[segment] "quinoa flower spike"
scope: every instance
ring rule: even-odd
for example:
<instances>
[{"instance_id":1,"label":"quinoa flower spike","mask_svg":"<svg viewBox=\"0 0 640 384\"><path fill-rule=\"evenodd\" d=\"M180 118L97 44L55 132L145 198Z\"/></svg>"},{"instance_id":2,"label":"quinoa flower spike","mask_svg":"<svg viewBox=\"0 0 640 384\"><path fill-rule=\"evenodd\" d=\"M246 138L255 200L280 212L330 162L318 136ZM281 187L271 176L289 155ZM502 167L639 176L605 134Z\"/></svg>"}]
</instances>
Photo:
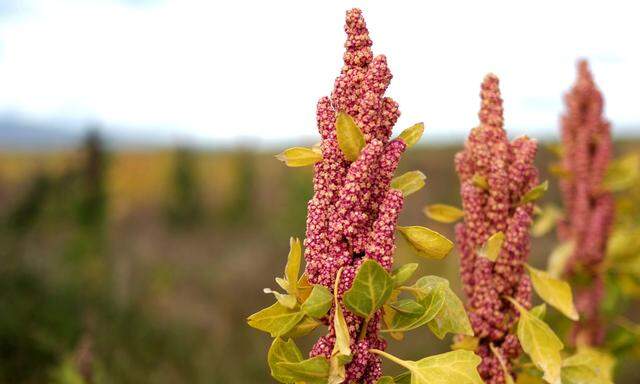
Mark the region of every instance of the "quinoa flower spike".
<instances>
[{"instance_id":1,"label":"quinoa flower spike","mask_svg":"<svg viewBox=\"0 0 640 384\"><path fill-rule=\"evenodd\" d=\"M576 318L569 285L526 264L529 257L531 246L529 233L534 212L534 202L546 191L547 183L538 184L538 172L534 164L537 147L536 141L523 136L510 142L504 127L503 108L498 77L489 73L482 83L481 92L480 125L471 131L464 148L455 158L455 166L460 180L463 209L449 208L453 212L460 212L464 220L456 226L456 237L461 256L461 275L464 292L468 298L467 307L475 336L472 344L482 360L478 371L486 384L512 383L518 372L516 364L523 349L548 383L559 383L560 377L562 343L550 328L538 317L542 307L531 311L532 285L543 299L571 318ZM426 212L431 218L439 219L431 205Z\"/></svg>"},{"instance_id":2,"label":"quinoa flower spike","mask_svg":"<svg viewBox=\"0 0 640 384\"><path fill-rule=\"evenodd\" d=\"M322 97L317 105L317 122L321 140L319 146L289 148L276 157L290 166L314 165L314 197L309 201L304 252L300 241L293 238L284 276L275 280L285 293L264 289L267 293L276 295L276 303L247 318L250 326L269 333L274 337L267 359L273 377L281 383L392 383L403 378L415 383L428 383L445 374L449 383L482 383L476 369L481 360L473 352L464 350L454 351L416 361L402 360L386 352L387 343L382 336L402 338L404 332L426 325L440 338L449 332L471 335L471 328L462 303L451 290L447 281L436 276L424 276L410 286L403 285L416 270L417 264L406 264L392 272L396 228L419 255L432 258L443 258L451 251L453 244L438 233L419 226L397 227L396 223L405 197L424 186L424 175L418 171L408 172L398 177L393 176L401 156L405 150L419 140L423 130L422 124L417 124L405 130L398 138L390 139L392 129L400 114L397 103L384 95L392 77L385 56L373 56L368 32L360 9L347 11L345 29L347 36L344 64L330 97ZM316 341L306 359L292 339L308 334L317 327L327 327L327 333ZM382 377L382 356L407 369L400 378ZM303 253L306 264L303 275L298 276Z\"/></svg>"}]
</instances>

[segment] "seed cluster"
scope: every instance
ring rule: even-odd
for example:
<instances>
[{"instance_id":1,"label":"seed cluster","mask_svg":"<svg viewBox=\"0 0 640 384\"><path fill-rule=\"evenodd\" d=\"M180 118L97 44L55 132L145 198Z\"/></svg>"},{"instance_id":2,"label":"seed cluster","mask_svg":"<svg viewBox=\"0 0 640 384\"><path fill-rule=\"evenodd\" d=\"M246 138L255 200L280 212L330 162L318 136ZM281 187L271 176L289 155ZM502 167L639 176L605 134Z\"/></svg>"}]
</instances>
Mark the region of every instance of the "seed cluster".
<instances>
[{"instance_id":1,"label":"seed cluster","mask_svg":"<svg viewBox=\"0 0 640 384\"><path fill-rule=\"evenodd\" d=\"M352 9L347 12L345 29L347 36L344 64L331 96L320 99L317 106L317 123L321 138L322 161L316 163L314 173L314 196L308 203L308 211L305 246L306 273L311 284L321 284L332 289L338 271L343 268L338 286L338 299L342 303L342 294L350 288L358 268L366 257L378 261L385 269L390 270L393 262L396 222L403 205L402 192L390 188L391 179L406 145L402 139L390 140L391 131L400 114L397 103L384 94L392 78L384 55L373 57L369 35L360 9ZM367 324L366 337L359 339L364 321L342 306L351 338L352 361L346 366L346 383L375 383L382 375L380 358L367 350L374 348L384 350L387 343L379 337L381 311L375 314ZM338 111L351 116L363 132L366 144L355 162L348 162L339 148L335 125ZM309 354L330 356L335 342L333 323L334 307L328 317L329 333L318 340Z\"/></svg>"},{"instance_id":2,"label":"seed cluster","mask_svg":"<svg viewBox=\"0 0 640 384\"><path fill-rule=\"evenodd\" d=\"M599 313L604 291L604 282L600 267L604 258L608 237L614 217L614 201L611 193L602 188L603 179L612 156L612 141L609 123L602 117L603 107L603 97L594 82L586 61L579 61L578 66L578 75L575 84L565 96L567 110L561 121L562 125L562 141L563 147L562 168L568 172L568 177L562 179L560 183L566 214L558 229L559 236L562 240L575 242L574 251L567 265L566 272L571 277L579 276L588 283L576 286L576 304L581 320L574 329L573 337L592 345L603 343L604 329Z\"/></svg>"},{"instance_id":3,"label":"seed cluster","mask_svg":"<svg viewBox=\"0 0 640 384\"><path fill-rule=\"evenodd\" d=\"M505 297L513 297L526 308L531 307L531 283L523 268L530 252L530 240L529 229L532 222L533 203L520 204L522 196L538 184L538 172L533 163L538 143L524 136L510 142L503 127L503 109L498 77L490 74L485 77L481 89L481 109L479 113L480 125L472 130L465 144L464 150L456 154L455 165L461 184L461 191L464 213L464 221L456 226L456 236L461 255L461 273L464 291L468 298L469 317L476 336L480 339L477 352L483 359L478 369L485 382L493 384L506 383L499 359L491 350L492 344L505 361L507 369L511 369L511 361L519 356L521 349L516 336L510 332L518 317L517 311ZM499 255L495 262L478 254L478 251L491 235L500 231L506 235ZM483 186L478 180L487 181Z\"/></svg>"}]
</instances>

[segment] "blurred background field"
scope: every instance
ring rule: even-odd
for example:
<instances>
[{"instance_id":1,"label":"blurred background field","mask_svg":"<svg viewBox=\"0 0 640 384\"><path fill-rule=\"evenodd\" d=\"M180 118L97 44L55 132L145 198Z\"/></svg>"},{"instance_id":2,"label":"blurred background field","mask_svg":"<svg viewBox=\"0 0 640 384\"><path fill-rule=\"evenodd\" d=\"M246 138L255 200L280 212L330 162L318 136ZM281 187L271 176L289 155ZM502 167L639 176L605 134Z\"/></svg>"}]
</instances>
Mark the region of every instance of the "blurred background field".
<instances>
[{"instance_id":1,"label":"blurred background field","mask_svg":"<svg viewBox=\"0 0 640 384\"><path fill-rule=\"evenodd\" d=\"M4 151L0 153L0 293L0 383L77 383L73 367L93 370L97 383L271 383L265 358L270 337L246 326L245 317L272 302L272 297L261 292L264 287L276 288L273 279L284 268L289 236L304 237L306 202L312 195L311 168L288 169L272 156L281 149L257 151L240 148L212 150L190 148L110 149L94 131L76 148L52 151ZM419 146L410 150L402 161L398 173L419 168L427 175L427 187L409 197L399 223L427 225L453 238L452 226L429 221L421 212L423 205L438 202L459 205L458 184L452 165L456 146ZM412 358L447 349L451 340L438 341L428 332L418 329L403 343L392 342L390 348L400 356ZM396 260L421 262L420 272L448 277L459 293L458 258L454 251L445 262L420 261L399 239ZM555 157L544 143L538 155L538 166L553 185L541 204L559 201L555 181L545 170ZM541 266L556 243L553 234L534 240L533 264ZM640 369L624 360L619 367L619 383L637 383ZM618 153L640 150L640 141L618 142Z\"/></svg>"}]
</instances>

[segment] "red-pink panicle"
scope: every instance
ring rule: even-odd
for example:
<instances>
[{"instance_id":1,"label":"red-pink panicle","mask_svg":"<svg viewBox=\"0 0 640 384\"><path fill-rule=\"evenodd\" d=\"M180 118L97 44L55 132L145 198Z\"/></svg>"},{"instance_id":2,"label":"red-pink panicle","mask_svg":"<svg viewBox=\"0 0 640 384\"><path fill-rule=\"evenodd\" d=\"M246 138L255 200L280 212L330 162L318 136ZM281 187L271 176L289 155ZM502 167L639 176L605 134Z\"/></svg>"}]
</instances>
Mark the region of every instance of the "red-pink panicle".
<instances>
[{"instance_id":1,"label":"red-pink panicle","mask_svg":"<svg viewBox=\"0 0 640 384\"><path fill-rule=\"evenodd\" d=\"M601 264L604 258L607 242L614 216L614 203L612 194L602 188L603 179L612 156L612 142L609 123L603 118L603 97L595 84L587 62L583 60L578 62L578 76L575 84L565 96L567 110L561 120L563 152L562 159L562 166L571 176L562 179L560 183L566 214L558 229L558 234L561 240L574 242L575 246L574 251L567 265L566 272L569 277L579 275L586 278L587 283L576 288L576 305L581 318L574 330L574 336L591 345L597 345L603 342L604 329L600 316L600 307L603 297L603 277L601 272Z\"/></svg>"},{"instance_id":2,"label":"red-pink panicle","mask_svg":"<svg viewBox=\"0 0 640 384\"><path fill-rule=\"evenodd\" d=\"M313 198L309 201L305 244L306 274L311 284L321 284L332 289L338 271L342 268L338 289L338 298L341 303L343 293L350 288L358 268L367 257L377 261L386 269L390 271L393 261L396 222L403 205L402 192L390 188L390 182L406 145L401 139L390 140L391 131L400 114L397 103L384 95L392 77L385 56L373 57L369 35L360 9L353 9L347 12L345 29L347 37L343 68L335 83L331 98L323 97L317 105L317 119L323 159L315 165ZM386 342L379 337L381 310L369 320L365 339L359 339L364 321L342 306L352 342L352 360L346 367L347 383L375 383L382 375L380 357L369 352L371 348L385 350ZM356 162L348 162L340 151L335 130L337 112L345 112L353 118L364 134L366 145ZM310 352L310 356L330 356L335 343L335 331L333 327L334 306L328 315L329 333L318 340Z\"/></svg>"},{"instance_id":3,"label":"red-pink panicle","mask_svg":"<svg viewBox=\"0 0 640 384\"><path fill-rule=\"evenodd\" d=\"M477 351L483 360L478 370L485 382L493 384L506 382L499 360L490 349L491 343L505 359L508 369L521 352L516 336L510 333L519 313L505 297L513 297L526 308L531 307L531 283L523 268L530 252L530 240L529 231L532 221L533 203L520 204L523 195L538 184L538 173L533 163L537 146L536 142L523 136L510 143L503 127L503 110L498 77L490 74L485 77L481 90L481 109L479 113L480 125L472 130L465 144L464 150L457 154L455 160L456 169L460 179L464 216L464 221L456 226L456 236L461 255L461 274L464 292L468 298L468 308L470 320L479 344ZM501 230L506 235L500 253L495 262L481 256L477 252L491 235ZM474 176L484 178L489 186L486 190L474 183Z\"/></svg>"}]
</instances>

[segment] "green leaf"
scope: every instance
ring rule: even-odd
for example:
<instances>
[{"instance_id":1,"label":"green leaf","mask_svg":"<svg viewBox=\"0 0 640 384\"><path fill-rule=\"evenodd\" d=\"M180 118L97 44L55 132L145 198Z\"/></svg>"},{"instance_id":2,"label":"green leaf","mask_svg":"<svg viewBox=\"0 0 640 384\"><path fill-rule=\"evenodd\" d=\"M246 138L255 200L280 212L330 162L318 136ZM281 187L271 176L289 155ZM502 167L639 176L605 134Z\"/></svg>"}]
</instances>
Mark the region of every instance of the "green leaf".
<instances>
[{"instance_id":1,"label":"green leaf","mask_svg":"<svg viewBox=\"0 0 640 384\"><path fill-rule=\"evenodd\" d=\"M308 315L314 318L320 318L326 315L331 307L333 296L326 287L319 285L315 285L312 290L311 294L307 299L301 306L302 311Z\"/></svg>"},{"instance_id":2,"label":"green leaf","mask_svg":"<svg viewBox=\"0 0 640 384\"><path fill-rule=\"evenodd\" d=\"M400 267L392 273L392 277L394 284L394 288L400 286L412 277L419 265L416 263L409 263Z\"/></svg>"},{"instance_id":3,"label":"green leaf","mask_svg":"<svg viewBox=\"0 0 640 384\"><path fill-rule=\"evenodd\" d=\"M283 294L276 291L274 291L268 288L264 288L262 292L269 294L273 294L278 302L279 303L284 306L290 309L294 309L297 304L297 300L295 296L287 294Z\"/></svg>"},{"instance_id":4,"label":"green leaf","mask_svg":"<svg viewBox=\"0 0 640 384\"><path fill-rule=\"evenodd\" d=\"M391 181L391 188L398 190L402 192L404 197L408 196L424 187L425 183L426 176L421 172L416 170L407 172L402 175L395 178Z\"/></svg>"},{"instance_id":5,"label":"green leaf","mask_svg":"<svg viewBox=\"0 0 640 384\"><path fill-rule=\"evenodd\" d=\"M301 321L304 316L304 313L300 311L290 309L277 302L270 306L248 317L248 325L262 331L270 333L272 337L282 336L288 332L297 324Z\"/></svg>"},{"instance_id":6,"label":"green leaf","mask_svg":"<svg viewBox=\"0 0 640 384\"><path fill-rule=\"evenodd\" d=\"M277 159L283 162L290 167L302 167L312 165L322 160L322 154L318 151L311 148L299 147L294 147L285 150L276 156Z\"/></svg>"},{"instance_id":7,"label":"green leaf","mask_svg":"<svg viewBox=\"0 0 640 384\"><path fill-rule=\"evenodd\" d=\"M396 384L411 384L411 372L409 371L405 371L400 374L394 377L394 380Z\"/></svg>"},{"instance_id":8,"label":"green leaf","mask_svg":"<svg viewBox=\"0 0 640 384\"><path fill-rule=\"evenodd\" d=\"M418 288L414 287L407 287L416 297L420 305L424 308L424 312L418 316L405 314L397 311L389 307L389 311L385 311L385 321L388 327L387 329L380 331L392 335L408 331L422 326L434 319L436 315L440 312L444 304L445 297L443 287L436 287Z\"/></svg>"},{"instance_id":9,"label":"green leaf","mask_svg":"<svg viewBox=\"0 0 640 384\"><path fill-rule=\"evenodd\" d=\"M289 292L290 289L289 284L286 279L280 277L276 277L275 280L278 285L284 290L288 292Z\"/></svg>"},{"instance_id":10,"label":"green leaf","mask_svg":"<svg viewBox=\"0 0 640 384\"><path fill-rule=\"evenodd\" d=\"M564 273L565 267L568 261L572 255L574 251L575 247L575 243L572 241L566 241L559 244L552 252L549 258L548 262L547 271L551 277L559 278Z\"/></svg>"},{"instance_id":11,"label":"green leaf","mask_svg":"<svg viewBox=\"0 0 640 384\"><path fill-rule=\"evenodd\" d=\"M330 367L327 359L323 356L318 356L298 362L281 362L276 364L284 373L294 378L296 382L300 381L309 384L326 384L328 379Z\"/></svg>"},{"instance_id":12,"label":"green leaf","mask_svg":"<svg viewBox=\"0 0 640 384\"><path fill-rule=\"evenodd\" d=\"M613 161L608 168L603 181L603 187L608 190L615 192L624 190L632 186L640 176L640 155L636 153L632 153Z\"/></svg>"},{"instance_id":13,"label":"green leaf","mask_svg":"<svg viewBox=\"0 0 640 384\"><path fill-rule=\"evenodd\" d=\"M407 315L416 316L423 314L425 311L425 307L414 300L410 299L404 299L390 304L390 307L399 312Z\"/></svg>"},{"instance_id":14,"label":"green leaf","mask_svg":"<svg viewBox=\"0 0 640 384\"><path fill-rule=\"evenodd\" d=\"M478 255L486 258L493 262L495 262L499 255L505 238L504 232L500 231L490 236L482 247L478 251Z\"/></svg>"},{"instance_id":15,"label":"green leaf","mask_svg":"<svg viewBox=\"0 0 640 384\"><path fill-rule=\"evenodd\" d=\"M565 359L562 365L562 372L563 384L578 384L595 383L599 384L612 383L613 371L615 364L615 360L610 354L588 347L584 347L579 349L577 353Z\"/></svg>"},{"instance_id":16,"label":"green leaf","mask_svg":"<svg viewBox=\"0 0 640 384\"><path fill-rule=\"evenodd\" d=\"M293 376L289 375L287 371L278 366L278 363L287 362L296 363L302 361L302 354L292 339L285 342L280 338L275 338L270 347L267 360L270 368L272 377L282 383L292 383L296 380Z\"/></svg>"},{"instance_id":17,"label":"green leaf","mask_svg":"<svg viewBox=\"0 0 640 384\"><path fill-rule=\"evenodd\" d=\"M520 204L526 204L537 200L545 194L548 189L549 184L548 181L545 181L540 184L536 186L526 193L521 199Z\"/></svg>"},{"instance_id":18,"label":"green leaf","mask_svg":"<svg viewBox=\"0 0 640 384\"><path fill-rule=\"evenodd\" d=\"M308 334L322 324L321 322L308 316L305 316L302 321L301 321L292 329L281 337L285 338L295 338L304 336Z\"/></svg>"},{"instance_id":19,"label":"green leaf","mask_svg":"<svg viewBox=\"0 0 640 384\"><path fill-rule=\"evenodd\" d=\"M330 368L328 377L327 384L340 384L344 382L346 378L346 371L345 362L341 360L339 356L335 355L330 358L329 362Z\"/></svg>"},{"instance_id":20,"label":"green leaf","mask_svg":"<svg viewBox=\"0 0 640 384\"><path fill-rule=\"evenodd\" d=\"M451 223L456 221L463 217L464 217L464 211L456 207L450 205L442 204L433 204L425 207L423 211L425 215L433 220L444 223Z\"/></svg>"},{"instance_id":21,"label":"green leaf","mask_svg":"<svg viewBox=\"0 0 640 384\"><path fill-rule=\"evenodd\" d=\"M374 349L370 352L378 354L404 367L410 371L411 375L411 384L484 384L478 373L477 368L481 361L481 358L470 351L462 350L453 351L433 356L427 357L417 361L402 360L385 352Z\"/></svg>"},{"instance_id":22,"label":"green leaf","mask_svg":"<svg viewBox=\"0 0 640 384\"><path fill-rule=\"evenodd\" d=\"M365 140L364 135L351 116L343 112L339 112L336 121L336 129L338 144L345 158L349 161L353 162L358 158L361 151L365 145Z\"/></svg>"},{"instance_id":23,"label":"green leaf","mask_svg":"<svg viewBox=\"0 0 640 384\"><path fill-rule=\"evenodd\" d=\"M479 343L479 339L476 337L464 335L459 335L453 340L455 340L451 347L452 350L460 350L460 349L464 350L475 351L478 347Z\"/></svg>"},{"instance_id":24,"label":"green leaf","mask_svg":"<svg viewBox=\"0 0 640 384\"><path fill-rule=\"evenodd\" d=\"M473 185L477 187L486 191L490 190L489 189L489 185L487 179L483 176L479 174L474 174L473 178L472 176L472 181Z\"/></svg>"},{"instance_id":25,"label":"green leaf","mask_svg":"<svg viewBox=\"0 0 640 384\"><path fill-rule=\"evenodd\" d=\"M399 226L397 228L403 237L420 256L430 259L442 259L449 254L453 247L453 243L448 239L439 233L427 228L419 226L409 226L405 227Z\"/></svg>"},{"instance_id":26,"label":"green leaf","mask_svg":"<svg viewBox=\"0 0 640 384\"><path fill-rule=\"evenodd\" d=\"M439 339L443 339L448 332L455 334L459 334L473 336L474 334L462 301L458 297L451 289L449 283L446 279L436 276L426 276L419 279L413 287L425 290L433 290L439 287L443 290L444 303L441 309L431 321L427 324L430 329Z\"/></svg>"},{"instance_id":27,"label":"green leaf","mask_svg":"<svg viewBox=\"0 0 640 384\"><path fill-rule=\"evenodd\" d=\"M533 236L538 237L543 236L553 229L557 223L562 217L562 211L554 205L549 204L544 207L541 212L540 216L537 218L532 227L532 232Z\"/></svg>"},{"instance_id":28,"label":"green leaf","mask_svg":"<svg viewBox=\"0 0 640 384\"><path fill-rule=\"evenodd\" d=\"M508 368L507 368L505 360L501 353L493 344L494 343L490 343L490 350L491 350L493 354L498 360L504 375L506 384L514 384L514 381Z\"/></svg>"},{"instance_id":29,"label":"green leaf","mask_svg":"<svg viewBox=\"0 0 640 384\"><path fill-rule=\"evenodd\" d=\"M408 148L411 147L418 142L422 135L424 131L424 123L418 123L404 130L399 136L400 140L401 138Z\"/></svg>"},{"instance_id":30,"label":"green leaf","mask_svg":"<svg viewBox=\"0 0 640 384\"><path fill-rule=\"evenodd\" d=\"M297 292L297 283L300 269L302 254L302 249L300 239L291 237L290 240L290 250L288 256L287 263L285 269L285 279L287 280L289 287L288 293L295 295Z\"/></svg>"},{"instance_id":31,"label":"green leaf","mask_svg":"<svg viewBox=\"0 0 640 384\"><path fill-rule=\"evenodd\" d=\"M534 268L527 264L526 267L528 269L534 289L542 299L550 305L557 309L570 319L576 321L580 318L574 305L571 288L567 282L554 278L544 271Z\"/></svg>"},{"instance_id":32,"label":"green leaf","mask_svg":"<svg viewBox=\"0 0 640 384\"><path fill-rule=\"evenodd\" d=\"M560 376L562 360L560 353L564 346L560 340L550 327L543 321L532 315L514 299L509 298L520 314L520 317L517 324L517 335L524 352L528 354L535 366L544 372L543 378L550 384L561 384Z\"/></svg>"},{"instance_id":33,"label":"green leaf","mask_svg":"<svg viewBox=\"0 0 640 384\"><path fill-rule=\"evenodd\" d=\"M546 305L547 304L543 303L534 307L530 310L530 314L542 320L544 320L544 318L546 314Z\"/></svg>"},{"instance_id":34,"label":"green leaf","mask_svg":"<svg viewBox=\"0 0 640 384\"><path fill-rule=\"evenodd\" d=\"M332 356L339 356L342 358L347 358L351 356L350 343L350 336L348 326L344 317L342 307L338 300L338 288L343 268L339 268L334 285L334 300L335 312L333 321L336 337L336 339L332 353Z\"/></svg>"},{"instance_id":35,"label":"green leaf","mask_svg":"<svg viewBox=\"0 0 640 384\"><path fill-rule=\"evenodd\" d=\"M378 380L376 384L395 384L393 377L389 376L383 376Z\"/></svg>"},{"instance_id":36,"label":"green leaf","mask_svg":"<svg viewBox=\"0 0 640 384\"><path fill-rule=\"evenodd\" d=\"M344 293L343 301L347 309L361 317L368 319L387 301L393 289L393 280L386 270L375 260L368 259L360 266L350 289Z\"/></svg>"}]
</instances>

